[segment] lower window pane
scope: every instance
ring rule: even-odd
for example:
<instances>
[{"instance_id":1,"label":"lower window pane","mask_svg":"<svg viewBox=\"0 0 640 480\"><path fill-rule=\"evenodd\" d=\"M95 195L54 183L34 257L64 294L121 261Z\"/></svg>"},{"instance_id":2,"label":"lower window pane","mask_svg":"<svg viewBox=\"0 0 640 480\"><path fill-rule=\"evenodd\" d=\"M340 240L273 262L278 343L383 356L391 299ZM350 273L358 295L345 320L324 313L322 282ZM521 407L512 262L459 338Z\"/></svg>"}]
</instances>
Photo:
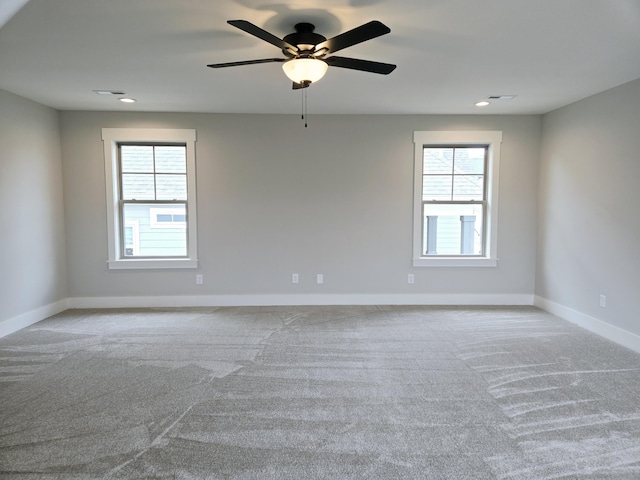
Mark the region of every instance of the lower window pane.
<instances>
[{"instance_id":1,"label":"lower window pane","mask_svg":"<svg viewBox=\"0 0 640 480\"><path fill-rule=\"evenodd\" d=\"M461 204L457 205L445 204L425 204L423 212L423 255L434 256L471 255L478 256L483 255L483 232L484 224L482 204Z\"/></svg>"},{"instance_id":2,"label":"lower window pane","mask_svg":"<svg viewBox=\"0 0 640 480\"><path fill-rule=\"evenodd\" d=\"M129 258L134 257L187 257L187 247L186 206L181 204L125 204L123 208L124 242L123 249L123 257Z\"/></svg>"}]
</instances>

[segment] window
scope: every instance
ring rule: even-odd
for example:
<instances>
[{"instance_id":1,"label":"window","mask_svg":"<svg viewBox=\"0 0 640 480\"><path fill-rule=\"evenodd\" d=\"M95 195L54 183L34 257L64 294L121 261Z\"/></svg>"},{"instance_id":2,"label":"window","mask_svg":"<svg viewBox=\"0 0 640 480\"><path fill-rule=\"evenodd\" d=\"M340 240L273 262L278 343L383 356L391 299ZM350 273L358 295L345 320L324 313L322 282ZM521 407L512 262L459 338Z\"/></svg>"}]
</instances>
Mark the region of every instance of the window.
<instances>
[{"instance_id":1,"label":"window","mask_svg":"<svg viewBox=\"0 0 640 480\"><path fill-rule=\"evenodd\" d=\"M195 130L135 129L105 129L103 133L107 190L108 224L108 264L111 269L146 268L197 268L196 238L195 151Z\"/></svg>"},{"instance_id":2,"label":"window","mask_svg":"<svg viewBox=\"0 0 640 480\"><path fill-rule=\"evenodd\" d=\"M415 152L414 254L413 261L414 266L496 266L499 156L502 132L414 132Z\"/></svg>"},{"instance_id":3,"label":"window","mask_svg":"<svg viewBox=\"0 0 640 480\"><path fill-rule=\"evenodd\" d=\"M184 208L175 208L166 207L162 208L151 208L149 213L150 217L150 228L173 228L186 229L186 223L187 217Z\"/></svg>"}]
</instances>

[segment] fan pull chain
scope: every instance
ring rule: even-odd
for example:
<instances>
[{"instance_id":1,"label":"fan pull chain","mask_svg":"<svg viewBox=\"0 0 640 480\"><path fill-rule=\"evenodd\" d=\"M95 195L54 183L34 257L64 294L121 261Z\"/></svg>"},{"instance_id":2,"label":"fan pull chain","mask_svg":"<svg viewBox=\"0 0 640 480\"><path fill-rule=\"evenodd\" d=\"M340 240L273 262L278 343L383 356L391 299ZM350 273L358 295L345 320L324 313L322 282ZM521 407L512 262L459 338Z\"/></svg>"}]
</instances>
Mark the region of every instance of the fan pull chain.
<instances>
[{"instance_id":1,"label":"fan pull chain","mask_svg":"<svg viewBox=\"0 0 640 480\"><path fill-rule=\"evenodd\" d=\"M307 94L308 88L304 89L304 110L305 128L309 127L308 126L308 92Z\"/></svg>"},{"instance_id":2,"label":"fan pull chain","mask_svg":"<svg viewBox=\"0 0 640 480\"><path fill-rule=\"evenodd\" d=\"M309 127L308 126L307 120L308 116L308 99L307 92L308 88L302 88L301 90L302 108L302 112L301 119L306 121L305 122L305 128Z\"/></svg>"}]
</instances>

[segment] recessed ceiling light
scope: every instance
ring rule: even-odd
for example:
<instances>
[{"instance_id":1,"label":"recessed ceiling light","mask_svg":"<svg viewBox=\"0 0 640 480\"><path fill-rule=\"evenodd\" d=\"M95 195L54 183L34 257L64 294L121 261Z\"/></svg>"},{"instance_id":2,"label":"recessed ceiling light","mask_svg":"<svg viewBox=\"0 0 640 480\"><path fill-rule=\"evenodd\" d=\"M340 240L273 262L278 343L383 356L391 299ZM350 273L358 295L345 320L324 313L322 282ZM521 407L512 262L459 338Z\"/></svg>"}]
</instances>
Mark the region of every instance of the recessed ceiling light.
<instances>
[{"instance_id":1,"label":"recessed ceiling light","mask_svg":"<svg viewBox=\"0 0 640 480\"><path fill-rule=\"evenodd\" d=\"M136 99L126 97L124 98L119 98L120 101L124 103L135 103L136 101Z\"/></svg>"},{"instance_id":2,"label":"recessed ceiling light","mask_svg":"<svg viewBox=\"0 0 640 480\"><path fill-rule=\"evenodd\" d=\"M481 101L474 104L476 105L474 106L481 107L487 106L491 103L487 101Z\"/></svg>"}]
</instances>

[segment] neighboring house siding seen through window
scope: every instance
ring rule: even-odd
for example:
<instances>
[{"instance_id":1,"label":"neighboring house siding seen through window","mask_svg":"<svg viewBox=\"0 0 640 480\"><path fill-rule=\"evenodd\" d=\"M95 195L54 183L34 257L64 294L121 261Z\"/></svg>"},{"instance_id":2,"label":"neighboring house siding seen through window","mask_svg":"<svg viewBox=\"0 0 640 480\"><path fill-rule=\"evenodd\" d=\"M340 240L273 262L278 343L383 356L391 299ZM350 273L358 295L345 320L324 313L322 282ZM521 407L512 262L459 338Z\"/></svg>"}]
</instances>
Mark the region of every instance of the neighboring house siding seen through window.
<instances>
[{"instance_id":1,"label":"neighboring house siding seen through window","mask_svg":"<svg viewBox=\"0 0 640 480\"><path fill-rule=\"evenodd\" d=\"M196 238L195 171L195 130L103 129L103 139L105 143L105 168L107 179L107 198L109 221L109 267L117 269L136 268L197 268Z\"/></svg>"},{"instance_id":2,"label":"neighboring house siding seen through window","mask_svg":"<svg viewBox=\"0 0 640 480\"><path fill-rule=\"evenodd\" d=\"M414 266L495 266L497 262L497 230L498 184L501 132L415 132L415 192L414 215Z\"/></svg>"}]
</instances>

